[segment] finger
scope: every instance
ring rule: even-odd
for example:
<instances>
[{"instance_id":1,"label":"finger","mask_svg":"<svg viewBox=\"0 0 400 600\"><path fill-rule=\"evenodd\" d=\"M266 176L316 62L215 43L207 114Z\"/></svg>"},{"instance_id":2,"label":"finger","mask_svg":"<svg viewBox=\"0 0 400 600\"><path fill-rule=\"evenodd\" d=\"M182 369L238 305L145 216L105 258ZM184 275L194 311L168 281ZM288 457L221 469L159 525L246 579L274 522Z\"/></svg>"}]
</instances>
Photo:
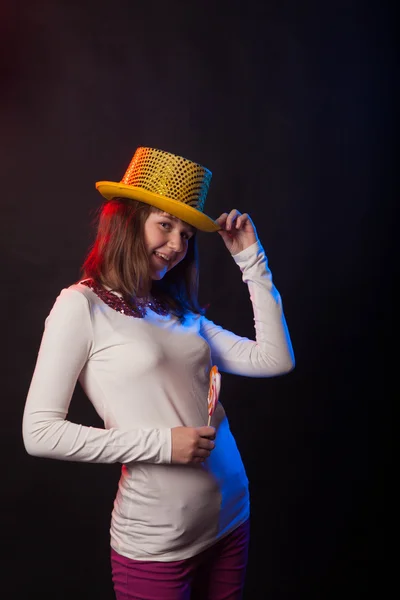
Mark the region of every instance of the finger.
<instances>
[{"instance_id":1,"label":"finger","mask_svg":"<svg viewBox=\"0 0 400 600\"><path fill-rule=\"evenodd\" d=\"M235 226L238 230L244 227L246 220L246 214L241 214L243 215L238 216L237 220L236 218Z\"/></svg>"},{"instance_id":2,"label":"finger","mask_svg":"<svg viewBox=\"0 0 400 600\"><path fill-rule=\"evenodd\" d=\"M211 426L201 426L197 428L197 432L201 438L210 438L215 437L216 430L215 427Z\"/></svg>"},{"instance_id":3,"label":"finger","mask_svg":"<svg viewBox=\"0 0 400 600\"><path fill-rule=\"evenodd\" d=\"M226 220L228 216L228 213L224 212L226 213L222 213L215 221L223 230L225 228Z\"/></svg>"},{"instance_id":4,"label":"finger","mask_svg":"<svg viewBox=\"0 0 400 600\"><path fill-rule=\"evenodd\" d=\"M232 229L234 224L236 220L241 214L238 210L234 209L229 212L226 222L226 226L225 227L228 231Z\"/></svg>"},{"instance_id":5,"label":"finger","mask_svg":"<svg viewBox=\"0 0 400 600\"><path fill-rule=\"evenodd\" d=\"M214 449L215 447L215 443L207 438L200 438L198 446L199 449L202 449L210 451Z\"/></svg>"},{"instance_id":6,"label":"finger","mask_svg":"<svg viewBox=\"0 0 400 600\"><path fill-rule=\"evenodd\" d=\"M211 453L210 451L203 449L198 449L194 455L194 458L199 458L202 460L203 460L209 457Z\"/></svg>"}]
</instances>

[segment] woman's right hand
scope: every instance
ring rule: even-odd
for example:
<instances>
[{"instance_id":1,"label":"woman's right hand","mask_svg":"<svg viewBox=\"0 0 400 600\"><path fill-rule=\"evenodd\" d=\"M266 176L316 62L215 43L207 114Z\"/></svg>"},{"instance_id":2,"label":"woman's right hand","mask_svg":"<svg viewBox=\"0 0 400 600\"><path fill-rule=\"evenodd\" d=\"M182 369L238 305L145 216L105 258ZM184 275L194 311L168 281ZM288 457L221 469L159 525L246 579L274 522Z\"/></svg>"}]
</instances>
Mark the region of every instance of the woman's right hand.
<instances>
[{"instance_id":1,"label":"woman's right hand","mask_svg":"<svg viewBox=\"0 0 400 600\"><path fill-rule=\"evenodd\" d=\"M172 429L172 449L171 462L176 464L197 464L202 462L209 457L211 452L215 446L214 442L215 436L215 428L210 426L203 426L195 428L180 426Z\"/></svg>"}]
</instances>

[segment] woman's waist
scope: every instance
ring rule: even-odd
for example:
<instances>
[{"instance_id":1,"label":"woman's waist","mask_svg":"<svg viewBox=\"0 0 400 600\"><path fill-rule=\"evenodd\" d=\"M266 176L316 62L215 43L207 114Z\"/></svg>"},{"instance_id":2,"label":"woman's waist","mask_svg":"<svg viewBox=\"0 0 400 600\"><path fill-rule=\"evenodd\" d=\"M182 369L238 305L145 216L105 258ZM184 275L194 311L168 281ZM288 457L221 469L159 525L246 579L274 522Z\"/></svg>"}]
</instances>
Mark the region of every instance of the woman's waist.
<instances>
[{"instance_id":1,"label":"woman's waist","mask_svg":"<svg viewBox=\"0 0 400 600\"><path fill-rule=\"evenodd\" d=\"M120 490L123 495L138 497L145 492L148 498L165 498L167 502L171 499L181 499L204 495L207 499L214 494L220 494L225 486L234 487L247 486L247 479L243 463L235 445L224 448L216 446L209 457L202 464L190 465L174 464L130 463L123 466L119 485Z\"/></svg>"}]
</instances>

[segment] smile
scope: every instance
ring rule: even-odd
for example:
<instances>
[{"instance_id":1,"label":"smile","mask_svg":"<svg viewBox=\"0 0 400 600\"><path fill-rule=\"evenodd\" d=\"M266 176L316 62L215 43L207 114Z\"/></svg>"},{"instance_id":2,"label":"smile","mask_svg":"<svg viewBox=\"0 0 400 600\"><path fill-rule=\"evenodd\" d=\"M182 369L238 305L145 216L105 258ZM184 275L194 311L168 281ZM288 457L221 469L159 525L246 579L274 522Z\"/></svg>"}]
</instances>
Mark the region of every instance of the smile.
<instances>
[{"instance_id":1,"label":"smile","mask_svg":"<svg viewBox=\"0 0 400 600\"><path fill-rule=\"evenodd\" d=\"M153 253L159 258L160 258L165 261L168 262L170 261L170 258L168 256L156 251Z\"/></svg>"}]
</instances>

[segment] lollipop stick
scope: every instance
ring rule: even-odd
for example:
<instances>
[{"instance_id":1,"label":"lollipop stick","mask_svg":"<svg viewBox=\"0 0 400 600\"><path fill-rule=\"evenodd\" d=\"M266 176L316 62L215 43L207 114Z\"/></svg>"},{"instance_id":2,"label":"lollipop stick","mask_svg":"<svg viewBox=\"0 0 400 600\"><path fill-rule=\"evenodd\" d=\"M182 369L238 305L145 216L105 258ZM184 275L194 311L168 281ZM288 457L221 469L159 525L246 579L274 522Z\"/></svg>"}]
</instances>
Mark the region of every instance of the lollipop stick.
<instances>
[{"instance_id":1,"label":"lollipop stick","mask_svg":"<svg viewBox=\"0 0 400 600\"><path fill-rule=\"evenodd\" d=\"M209 415L208 420L208 421L207 425L210 426L211 419L211 415Z\"/></svg>"}]
</instances>

